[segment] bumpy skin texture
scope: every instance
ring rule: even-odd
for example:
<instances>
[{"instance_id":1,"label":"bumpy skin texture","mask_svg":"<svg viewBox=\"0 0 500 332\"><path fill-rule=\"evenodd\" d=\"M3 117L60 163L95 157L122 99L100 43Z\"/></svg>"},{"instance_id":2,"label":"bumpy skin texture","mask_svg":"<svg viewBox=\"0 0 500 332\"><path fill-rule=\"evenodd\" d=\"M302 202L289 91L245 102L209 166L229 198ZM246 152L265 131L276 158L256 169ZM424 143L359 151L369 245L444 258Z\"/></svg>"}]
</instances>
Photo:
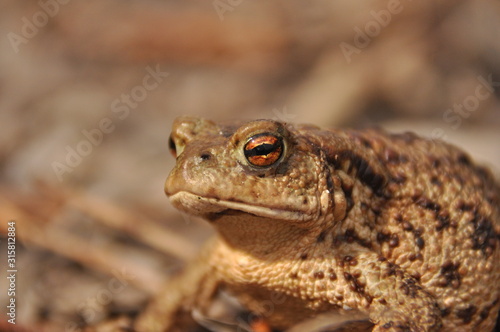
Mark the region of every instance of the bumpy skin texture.
<instances>
[{"instance_id":1,"label":"bumpy skin texture","mask_svg":"<svg viewBox=\"0 0 500 332\"><path fill-rule=\"evenodd\" d=\"M274 328L285 329L305 319L327 312L366 314L374 325L372 331L493 331L500 304L500 189L488 171L473 164L464 152L443 142L424 139L409 133L393 135L379 130L328 130L308 125L294 125L264 120L241 123L218 124L202 119L185 117L175 120L171 139L177 154L177 163L166 183L166 192L175 207L190 214L204 217L216 228L218 235L203 251L202 256L178 278L138 321L136 328L173 331L185 329L191 309L205 310L217 289L224 289L236 296L244 306L262 317ZM275 135L283 140L283 154L271 166L255 167L249 163L243 152L250 138L262 133Z\"/></svg>"}]
</instances>

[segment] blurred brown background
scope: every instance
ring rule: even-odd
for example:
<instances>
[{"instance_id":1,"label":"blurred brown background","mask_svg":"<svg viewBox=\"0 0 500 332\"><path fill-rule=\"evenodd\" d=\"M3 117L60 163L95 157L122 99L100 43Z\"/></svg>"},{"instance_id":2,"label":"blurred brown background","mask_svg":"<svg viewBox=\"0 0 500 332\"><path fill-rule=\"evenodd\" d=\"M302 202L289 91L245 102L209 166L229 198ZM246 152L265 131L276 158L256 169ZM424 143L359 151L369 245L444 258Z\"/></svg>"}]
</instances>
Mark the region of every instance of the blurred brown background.
<instances>
[{"instance_id":1,"label":"blurred brown background","mask_svg":"<svg viewBox=\"0 0 500 332\"><path fill-rule=\"evenodd\" d=\"M19 331L79 331L84 326L120 313L136 314L170 273L184 265L211 231L204 222L183 216L172 209L163 193L163 183L174 162L168 151L167 140L174 117L193 114L215 120L267 118L340 127L380 126L393 131L411 130L430 137L445 139L464 148L476 159L500 175L500 4L496 1L412 1L408 0L338 1L256 1L242 0L186 1L51 0L29 1L1 0L0 5L0 217L2 267L6 266L6 229L8 220L15 220L17 229L16 324ZM8 297L3 290L0 299L3 322ZM2 290L7 288L5 267L0 272ZM13 327L2 322L0 330Z\"/></svg>"}]
</instances>

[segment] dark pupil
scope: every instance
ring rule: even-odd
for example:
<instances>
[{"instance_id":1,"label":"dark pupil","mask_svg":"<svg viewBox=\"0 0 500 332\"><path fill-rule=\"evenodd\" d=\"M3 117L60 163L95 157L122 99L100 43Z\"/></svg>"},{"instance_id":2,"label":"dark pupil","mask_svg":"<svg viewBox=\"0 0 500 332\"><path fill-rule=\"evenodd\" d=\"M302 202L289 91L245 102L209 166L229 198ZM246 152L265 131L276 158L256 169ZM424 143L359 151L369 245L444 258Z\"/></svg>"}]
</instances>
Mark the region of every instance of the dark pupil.
<instances>
[{"instance_id":1,"label":"dark pupil","mask_svg":"<svg viewBox=\"0 0 500 332\"><path fill-rule=\"evenodd\" d=\"M249 157L254 156L262 155L266 155L272 152L277 148L277 144L271 144L265 143L254 147L255 148L249 150L245 150L245 156Z\"/></svg>"}]
</instances>

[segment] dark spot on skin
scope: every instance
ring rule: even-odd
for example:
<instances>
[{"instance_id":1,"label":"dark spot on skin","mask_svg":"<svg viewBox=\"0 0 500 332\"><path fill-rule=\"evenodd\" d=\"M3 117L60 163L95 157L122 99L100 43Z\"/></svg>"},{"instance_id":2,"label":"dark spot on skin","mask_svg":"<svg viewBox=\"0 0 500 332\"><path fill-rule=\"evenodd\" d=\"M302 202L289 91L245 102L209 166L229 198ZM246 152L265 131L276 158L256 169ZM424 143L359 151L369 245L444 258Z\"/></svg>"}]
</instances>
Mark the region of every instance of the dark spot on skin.
<instances>
[{"instance_id":1,"label":"dark spot on skin","mask_svg":"<svg viewBox=\"0 0 500 332\"><path fill-rule=\"evenodd\" d=\"M439 168L441 166L441 162L438 158L434 157L433 157L429 160L431 160L431 167L435 169L435 168Z\"/></svg>"},{"instance_id":2,"label":"dark spot on skin","mask_svg":"<svg viewBox=\"0 0 500 332\"><path fill-rule=\"evenodd\" d=\"M440 187L442 186L442 183L437 176L432 176L431 178L431 182L432 184L437 186Z\"/></svg>"},{"instance_id":3,"label":"dark spot on skin","mask_svg":"<svg viewBox=\"0 0 500 332\"><path fill-rule=\"evenodd\" d=\"M492 308L496 306L499 300L500 299L496 298L498 299L491 303L491 305L486 306L482 311L481 309L480 316L481 320L483 320L487 319ZM500 328L500 316L499 314L497 321L497 330L499 326Z\"/></svg>"},{"instance_id":4,"label":"dark spot on skin","mask_svg":"<svg viewBox=\"0 0 500 332\"><path fill-rule=\"evenodd\" d=\"M308 258L308 254L304 253L305 254L301 254L300 259L302 260L306 260Z\"/></svg>"},{"instance_id":5,"label":"dark spot on skin","mask_svg":"<svg viewBox=\"0 0 500 332\"><path fill-rule=\"evenodd\" d=\"M417 256L416 258L416 254L412 253L408 256L408 260L412 262L416 260Z\"/></svg>"},{"instance_id":6,"label":"dark spot on skin","mask_svg":"<svg viewBox=\"0 0 500 332\"><path fill-rule=\"evenodd\" d=\"M209 160L211 158L211 154L207 153L202 153L200 156L202 160Z\"/></svg>"},{"instance_id":7,"label":"dark spot on skin","mask_svg":"<svg viewBox=\"0 0 500 332\"><path fill-rule=\"evenodd\" d=\"M324 242L326 235L326 231L322 231L318 236L316 240L318 242L316 243L320 243Z\"/></svg>"},{"instance_id":8,"label":"dark spot on skin","mask_svg":"<svg viewBox=\"0 0 500 332\"><path fill-rule=\"evenodd\" d=\"M449 213L447 212L440 212L437 216L437 220L436 231L440 232L441 231L444 229L448 228L450 225L450 220Z\"/></svg>"},{"instance_id":9,"label":"dark spot on skin","mask_svg":"<svg viewBox=\"0 0 500 332\"><path fill-rule=\"evenodd\" d=\"M399 238L397 234L392 234L389 241L389 246L393 248L397 247L398 245L399 247Z\"/></svg>"},{"instance_id":10,"label":"dark spot on skin","mask_svg":"<svg viewBox=\"0 0 500 332\"><path fill-rule=\"evenodd\" d=\"M467 155L463 154L460 154L457 159L458 163L460 163L464 165L470 166L472 164L470 159Z\"/></svg>"},{"instance_id":11,"label":"dark spot on skin","mask_svg":"<svg viewBox=\"0 0 500 332\"><path fill-rule=\"evenodd\" d=\"M421 277L421 275L417 272L413 273L415 274L411 274L411 275L415 280L420 281Z\"/></svg>"},{"instance_id":12,"label":"dark spot on skin","mask_svg":"<svg viewBox=\"0 0 500 332\"><path fill-rule=\"evenodd\" d=\"M402 225L404 230L407 231L412 231L414 229L412 224L410 222L406 221L402 223L404 224Z\"/></svg>"},{"instance_id":13,"label":"dark spot on skin","mask_svg":"<svg viewBox=\"0 0 500 332\"><path fill-rule=\"evenodd\" d=\"M354 257L350 256L345 256L344 259L345 262L352 266L356 266L358 262L357 261Z\"/></svg>"},{"instance_id":14,"label":"dark spot on skin","mask_svg":"<svg viewBox=\"0 0 500 332\"><path fill-rule=\"evenodd\" d=\"M383 176L373 173L373 169L370 169L365 172L361 178L361 180L367 184L373 191L377 196L382 196L383 194L383 189L382 187L385 182L385 180Z\"/></svg>"},{"instance_id":15,"label":"dark spot on skin","mask_svg":"<svg viewBox=\"0 0 500 332\"><path fill-rule=\"evenodd\" d=\"M366 185L369 186L376 195L382 196L383 192L383 188L386 181L385 177L381 174L376 173L370 163L362 157L355 153L349 150L341 151L333 155L327 157L327 161L335 166L335 168L341 168L345 170L345 167L341 167L348 161L350 166L346 171L351 174L355 171L354 176Z\"/></svg>"},{"instance_id":16,"label":"dark spot on skin","mask_svg":"<svg viewBox=\"0 0 500 332\"><path fill-rule=\"evenodd\" d=\"M370 149L373 149L372 144L370 141L363 137L358 137L359 141L366 147Z\"/></svg>"},{"instance_id":17,"label":"dark spot on skin","mask_svg":"<svg viewBox=\"0 0 500 332\"><path fill-rule=\"evenodd\" d=\"M415 202L422 196L422 194L420 190L418 190L411 195L411 199Z\"/></svg>"},{"instance_id":18,"label":"dark spot on skin","mask_svg":"<svg viewBox=\"0 0 500 332\"><path fill-rule=\"evenodd\" d=\"M472 321L473 317L477 310L477 309L474 305L470 305L466 308L457 310L456 312L456 316L462 320L464 324L468 324Z\"/></svg>"},{"instance_id":19,"label":"dark spot on skin","mask_svg":"<svg viewBox=\"0 0 500 332\"><path fill-rule=\"evenodd\" d=\"M449 315L451 313L451 309L449 308L442 308L440 309L441 317L445 317Z\"/></svg>"},{"instance_id":20,"label":"dark spot on skin","mask_svg":"<svg viewBox=\"0 0 500 332\"><path fill-rule=\"evenodd\" d=\"M363 295L365 294L364 287L364 286L360 284L360 283L355 276L346 272L344 272L344 277L346 281L350 284L350 289L355 292L360 294Z\"/></svg>"},{"instance_id":21,"label":"dark spot on skin","mask_svg":"<svg viewBox=\"0 0 500 332\"><path fill-rule=\"evenodd\" d=\"M423 197L418 198L418 199L415 203L420 206L426 209L438 212L441 208L439 204L433 201L428 198L421 196Z\"/></svg>"},{"instance_id":22,"label":"dark spot on skin","mask_svg":"<svg viewBox=\"0 0 500 332\"><path fill-rule=\"evenodd\" d=\"M500 298L497 298L497 299L490 304L490 305L485 307L481 312L488 312L488 314L483 314L484 317L484 315L489 316L489 314L490 310L496 306L500 300ZM497 326L500 327L500 315L498 315Z\"/></svg>"},{"instance_id":23,"label":"dark spot on skin","mask_svg":"<svg viewBox=\"0 0 500 332\"><path fill-rule=\"evenodd\" d=\"M445 279L439 284L439 286L444 287L450 287L450 286L455 289L459 288L461 284L461 277L458 271L458 269L460 265L460 263L455 264L450 261L447 262L441 266L440 273L441 277Z\"/></svg>"},{"instance_id":24,"label":"dark spot on skin","mask_svg":"<svg viewBox=\"0 0 500 332\"><path fill-rule=\"evenodd\" d=\"M423 238L419 237L418 236L415 240L415 243L419 249L423 249L425 245L425 242Z\"/></svg>"},{"instance_id":25,"label":"dark spot on skin","mask_svg":"<svg viewBox=\"0 0 500 332\"><path fill-rule=\"evenodd\" d=\"M264 178L265 176L265 174L258 174L257 176L260 178Z\"/></svg>"},{"instance_id":26,"label":"dark spot on skin","mask_svg":"<svg viewBox=\"0 0 500 332\"><path fill-rule=\"evenodd\" d=\"M489 219L483 217L476 213L472 221L474 225L474 231L471 236L473 243L473 249L480 250L488 257L491 255L496 247L498 239L492 224Z\"/></svg>"},{"instance_id":27,"label":"dark spot on skin","mask_svg":"<svg viewBox=\"0 0 500 332\"><path fill-rule=\"evenodd\" d=\"M388 266L387 275L390 276L396 275L397 271L396 265L392 263L388 263Z\"/></svg>"},{"instance_id":28,"label":"dark spot on skin","mask_svg":"<svg viewBox=\"0 0 500 332\"><path fill-rule=\"evenodd\" d=\"M383 305L387 305L387 301L384 299L380 299L378 302Z\"/></svg>"},{"instance_id":29,"label":"dark spot on skin","mask_svg":"<svg viewBox=\"0 0 500 332\"><path fill-rule=\"evenodd\" d=\"M329 273L328 277L330 281L334 281L337 280L337 276L335 272L332 272L334 271L330 269L329 272Z\"/></svg>"},{"instance_id":30,"label":"dark spot on skin","mask_svg":"<svg viewBox=\"0 0 500 332\"><path fill-rule=\"evenodd\" d=\"M305 206L308 202L308 201L307 197L304 197L302 202Z\"/></svg>"},{"instance_id":31,"label":"dark spot on skin","mask_svg":"<svg viewBox=\"0 0 500 332\"><path fill-rule=\"evenodd\" d=\"M294 272L290 273L289 277L293 279L297 279L298 277L298 276L297 272Z\"/></svg>"},{"instance_id":32,"label":"dark spot on skin","mask_svg":"<svg viewBox=\"0 0 500 332\"><path fill-rule=\"evenodd\" d=\"M483 309L480 313L480 317L481 321L483 321L488 318L489 314L489 308L487 308Z\"/></svg>"},{"instance_id":33,"label":"dark spot on skin","mask_svg":"<svg viewBox=\"0 0 500 332\"><path fill-rule=\"evenodd\" d=\"M344 236L347 243L353 243L355 241L356 235L355 231L352 229L347 229Z\"/></svg>"},{"instance_id":34,"label":"dark spot on skin","mask_svg":"<svg viewBox=\"0 0 500 332\"><path fill-rule=\"evenodd\" d=\"M408 279L404 279L402 284L400 288L401 288L402 292L407 296L414 298L417 296L418 292L421 288L417 285L415 280L407 278Z\"/></svg>"},{"instance_id":35,"label":"dark spot on skin","mask_svg":"<svg viewBox=\"0 0 500 332\"><path fill-rule=\"evenodd\" d=\"M379 232L378 234L377 232L377 242L381 243L386 242L389 240L390 236L390 234L386 233Z\"/></svg>"},{"instance_id":36,"label":"dark spot on skin","mask_svg":"<svg viewBox=\"0 0 500 332\"><path fill-rule=\"evenodd\" d=\"M476 166L476 171L480 177L488 182L490 181L488 180L492 180L492 177L490 172L486 167L480 166Z\"/></svg>"},{"instance_id":37,"label":"dark spot on skin","mask_svg":"<svg viewBox=\"0 0 500 332\"><path fill-rule=\"evenodd\" d=\"M323 279L324 277L324 272L322 271L315 271L313 275L315 279Z\"/></svg>"},{"instance_id":38,"label":"dark spot on skin","mask_svg":"<svg viewBox=\"0 0 500 332\"><path fill-rule=\"evenodd\" d=\"M473 210L474 206L474 204L470 203L466 203L463 201L459 201L457 205L457 208L462 211L465 212L465 211L469 211Z\"/></svg>"}]
</instances>

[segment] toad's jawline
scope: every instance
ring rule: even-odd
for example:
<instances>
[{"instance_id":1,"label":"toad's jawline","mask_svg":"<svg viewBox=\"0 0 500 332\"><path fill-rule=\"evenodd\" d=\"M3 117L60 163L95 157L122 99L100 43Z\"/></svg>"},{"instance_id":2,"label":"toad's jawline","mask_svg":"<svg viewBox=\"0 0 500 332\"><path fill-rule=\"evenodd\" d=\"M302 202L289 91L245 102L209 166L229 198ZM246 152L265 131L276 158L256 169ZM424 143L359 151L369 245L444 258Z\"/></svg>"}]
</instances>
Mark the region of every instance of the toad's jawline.
<instances>
[{"instance_id":1,"label":"toad's jawline","mask_svg":"<svg viewBox=\"0 0 500 332\"><path fill-rule=\"evenodd\" d=\"M290 211L247 204L239 202L229 201L205 197L185 191L181 191L169 196L169 198L173 205L187 211L188 213L211 219L217 215L223 215L228 210L232 210L239 211L257 216L274 219L282 219L294 221L303 221L307 219L304 213L299 211ZM197 211L203 211L203 213L197 213Z\"/></svg>"}]
</instances>

